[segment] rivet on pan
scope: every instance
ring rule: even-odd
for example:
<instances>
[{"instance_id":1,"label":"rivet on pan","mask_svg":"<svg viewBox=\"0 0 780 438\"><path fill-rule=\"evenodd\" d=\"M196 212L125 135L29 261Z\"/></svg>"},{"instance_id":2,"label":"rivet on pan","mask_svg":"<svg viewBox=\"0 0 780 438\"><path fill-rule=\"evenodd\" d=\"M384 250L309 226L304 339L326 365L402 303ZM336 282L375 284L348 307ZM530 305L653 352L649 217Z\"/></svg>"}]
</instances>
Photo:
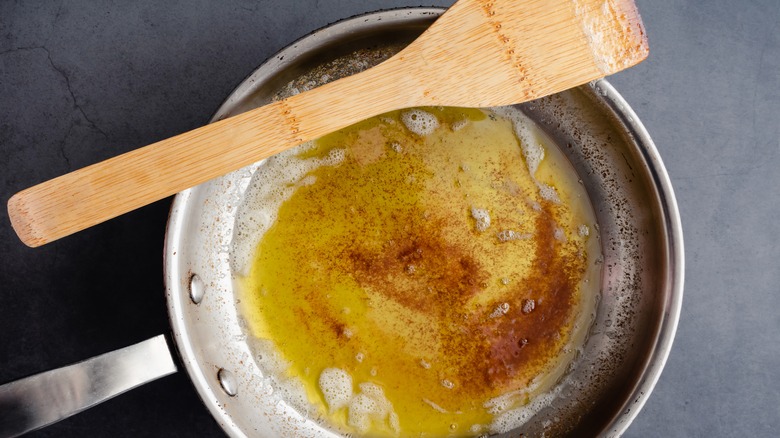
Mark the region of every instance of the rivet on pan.
<instances>
[{"instance_id":1,"label":"rivet on pan","mask_svg":"<svg viewBox=\"0 0 780 438\"><path fill-rule=\"evenodd\" d=\"M202 301L205 293L205 286L200 278L197 274L193 274L190 279L190 283L189 287L190 293L190 297L193 303L198 304Z\"/></svg>"},{"instance_id":2,"label":"rivet on pan","mask_svg":"<svg viewBox=\"0 0 780 438\"><path fill-rule=\"evenodd\" d=\"M221 386L225 393L232 397L237 394L237 384L233 375L231 372L223 368L220 368L217 374L218 379Z\"/></svg>"}]
</instances>

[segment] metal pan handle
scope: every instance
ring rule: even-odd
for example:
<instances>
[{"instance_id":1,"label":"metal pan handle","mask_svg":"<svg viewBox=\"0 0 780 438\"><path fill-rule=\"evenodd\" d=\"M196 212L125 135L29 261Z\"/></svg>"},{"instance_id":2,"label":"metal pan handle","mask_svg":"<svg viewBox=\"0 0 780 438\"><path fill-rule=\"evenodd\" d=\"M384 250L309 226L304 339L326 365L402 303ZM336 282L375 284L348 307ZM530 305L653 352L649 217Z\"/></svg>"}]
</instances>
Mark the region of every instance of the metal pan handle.
<instances>
[{"instance_id":1,"label":"metal pan handle","mask_svg":"<svg viewBox=\"0 0 780 438\"><path fill-rule=\"evenodd\" d=\"M177 371L167 341L163 334L148 340L71 365L38 374L0 386L0 437L14 437L59 421L141 385L173 373Z\"/></svg>"}]
</instances>

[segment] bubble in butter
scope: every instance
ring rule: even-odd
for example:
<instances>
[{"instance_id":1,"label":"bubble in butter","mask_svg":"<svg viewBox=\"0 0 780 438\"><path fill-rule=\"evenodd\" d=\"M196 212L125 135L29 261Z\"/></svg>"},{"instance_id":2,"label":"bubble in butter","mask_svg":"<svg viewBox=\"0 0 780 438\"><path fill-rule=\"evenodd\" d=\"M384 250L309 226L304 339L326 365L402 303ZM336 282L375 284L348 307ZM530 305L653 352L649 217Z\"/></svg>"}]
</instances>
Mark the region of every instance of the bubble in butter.
<instances>
[{"instance_id":1,"label":"bubble in butter","mask_svg":"<svg viewBox=\"0 0 780 438\"><path fill-rule=\"evenodd\" d=\"M291 402L340 433L371 436L469 436L506 431L519 426L554 397L551 391L573 359L587 331L598 285L598 268L593 261L599 252L591 205L570 164L533 124L516 109L416 108L375 117L269 159L254 174L238 212L231 261L238 283L243 315L255 339L259 355L277 358L268 371L279 385L298 390Z\"/></svg>"}]
</instances>

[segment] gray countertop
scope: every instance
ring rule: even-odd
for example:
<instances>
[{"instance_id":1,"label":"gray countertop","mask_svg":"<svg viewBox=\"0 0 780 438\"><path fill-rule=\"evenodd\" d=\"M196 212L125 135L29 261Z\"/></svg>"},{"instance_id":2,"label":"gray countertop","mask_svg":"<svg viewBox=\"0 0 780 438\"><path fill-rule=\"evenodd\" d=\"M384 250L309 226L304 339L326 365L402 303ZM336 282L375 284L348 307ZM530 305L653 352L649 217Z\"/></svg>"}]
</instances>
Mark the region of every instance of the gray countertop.
<instances>
[{"instance_id":1,"label":"gray countertop","mask_svg":"<svg viewBox=\"0 0 780 438\"><path fill-rule=\"evenodd\" d=\"M686 250L686 284L681 318L674 347L655 391L625 436L639 437L777 436L780 422L780 219L780 0L637 1L650 37L651 56L644 64L610 78L642 120L657 145L672 180L682 216ZM262 61L300 36L341 18L373 10L414 5L400 0L212 1L0 2L0 189L3 205L12 194L38 182L204 124L229 92ZM6 382L138 342L169 330L162 284L162 244L169 199L39 249L27 249L13 234L4 207L0 214L0 380ZM204 408L184 373L175 374L35 433L39 436L220 436L221 429Z\"/></svg>"}]
</instances>

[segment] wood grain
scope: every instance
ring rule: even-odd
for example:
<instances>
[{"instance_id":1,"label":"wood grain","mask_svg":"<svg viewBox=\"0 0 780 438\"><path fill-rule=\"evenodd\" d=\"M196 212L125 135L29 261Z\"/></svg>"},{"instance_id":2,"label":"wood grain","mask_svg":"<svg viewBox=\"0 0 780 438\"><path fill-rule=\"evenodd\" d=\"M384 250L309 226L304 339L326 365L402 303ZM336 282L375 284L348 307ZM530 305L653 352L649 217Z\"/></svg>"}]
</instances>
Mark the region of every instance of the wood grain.
<instances>
[{"instance_id":1,"label":"wood grain","mask_svg":"<svg viewBox=\"0 0 780 438\"><path fill-rule=\"evenodd\" d=\"M390 59L370 70L150 145L36 185L13 196L8 203L10 221L23 243L36 247L84 229L290 148L383 112L414 106L431 105L487 107L519 103L571 88L632 66L648 56L647 39L633 0L460 0L409 46Z\"/></svg>"}]
</instances>

